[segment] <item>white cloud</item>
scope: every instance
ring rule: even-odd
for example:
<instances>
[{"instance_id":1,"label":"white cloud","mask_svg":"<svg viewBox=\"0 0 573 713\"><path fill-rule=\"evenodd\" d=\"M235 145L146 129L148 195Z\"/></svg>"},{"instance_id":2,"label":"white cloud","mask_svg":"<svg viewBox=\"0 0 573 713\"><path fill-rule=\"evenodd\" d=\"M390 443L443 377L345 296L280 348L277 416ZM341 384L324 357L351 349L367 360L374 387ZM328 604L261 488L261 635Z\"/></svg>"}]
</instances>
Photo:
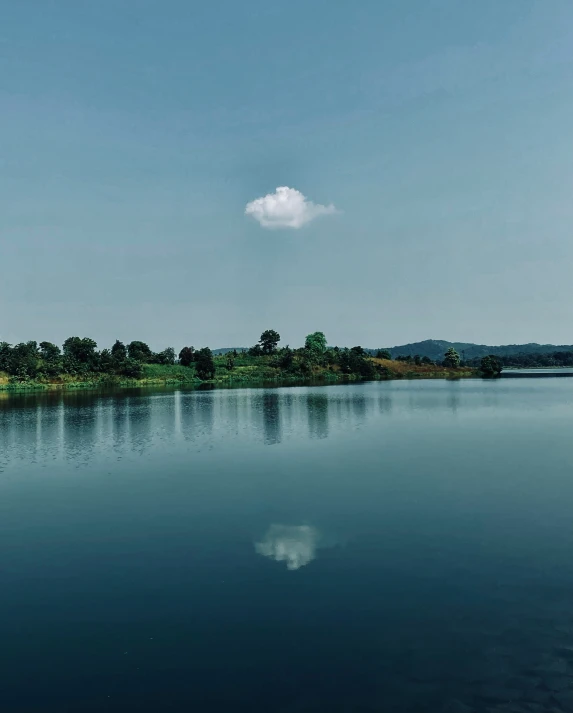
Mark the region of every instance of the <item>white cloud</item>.
<instances>
[{"instance_id":1,"label":"white cloud","mask_svg":"<svg viewBox=\"0 0 573 713\"><path fill-rule=\"evenodd\" d=\"M306 565L316 557L316 551L319 539L319 532L311 526L289 526L274 524L269 527L262 542L255 543L255 552L278 562L285 562L288 570L297 570Z\"/></svg>"},{"instance_id":2,"label":"white cloud","mask_svg":"<svg viewBox=\"0 0 573 713\"><path fill-rule=\"evenodd\" d=\"M299 191L293 188L283 186L277 188L275 192L251 201L246 205L245 214L254 217L264 228L300 228L317 217L323 215L336 213L337 209L332 204L327 206L316 204L309 200Z\"/></svg>"}]
</instances>

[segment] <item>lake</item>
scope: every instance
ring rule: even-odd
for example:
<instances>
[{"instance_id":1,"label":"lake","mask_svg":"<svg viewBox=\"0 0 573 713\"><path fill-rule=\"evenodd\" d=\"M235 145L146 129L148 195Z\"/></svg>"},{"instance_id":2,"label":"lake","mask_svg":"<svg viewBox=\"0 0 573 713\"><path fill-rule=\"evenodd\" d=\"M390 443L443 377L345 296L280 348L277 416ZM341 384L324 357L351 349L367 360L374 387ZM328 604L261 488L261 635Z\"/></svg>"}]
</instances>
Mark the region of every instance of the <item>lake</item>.
<instances>
[{"instance_id":1,"label":"lake","mask_svg":"<svg viewBox=\"0 0 573 713\"><path fill-rule=\"evenodd\" d=\"M109 711L248 713L430 712L573 711L573 379L397 381L322 387L196 391L146 390L105 393L75 392L0 396L0 710L10 713Z\"/></svg>"}]
</instances>

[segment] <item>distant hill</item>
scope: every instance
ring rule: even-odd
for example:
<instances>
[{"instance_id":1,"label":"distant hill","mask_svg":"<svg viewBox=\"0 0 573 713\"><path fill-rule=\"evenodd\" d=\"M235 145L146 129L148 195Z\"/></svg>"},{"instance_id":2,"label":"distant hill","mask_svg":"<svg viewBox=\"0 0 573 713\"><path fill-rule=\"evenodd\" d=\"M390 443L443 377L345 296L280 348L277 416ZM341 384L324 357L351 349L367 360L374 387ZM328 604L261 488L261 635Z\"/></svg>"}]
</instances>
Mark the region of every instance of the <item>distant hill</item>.
<instances>
[{"instance_id":1,"label":"distant hill","mask_svg":"<svg viewBox=\"0 0 573 713\"><path fill-rule=\"evenodd\" d=\"M469 360L491 354L499 356L504 356L520 354L541 354L559 351L573 351L573 345L558 345L530 343L526 344L516 344L496 346L482 345L472 343L454 342L443 340L426 340L393 347L381 347L388 350L394 359L398 356L416 356L426 356L433 360L442 360L447 349L453 347L464 359ZM212 350L214 355L223 355L236 349L236 352L247 351L249 347L225 347ZM366 351L374 355L379 349L366 349Z\"/></svg>"},{"instance_id":2,"label":"distant hill","mask_svg":"<svg viewBox=\"0 0 573 713\"><path fill-rule=\"evenodd\" d=\"M393 359L400 355L407 356L413 356L417 354L421 356L426 356L433 360L443 359L444 354L447 349L452 347L467 360L491 354L501 356L520 354L539 354L558 351L573 351L573 345L556 345L546 344L542 345L535 343L494 346L480 345L471 343L451 342L443 340L424 340L424 341L388 348ZM377 349L367 349L371 353L376 353Z\"/></svg>"},{"instance_id":3,"label":"distant hill","mask_svg":"<svg viewBox=\"0 0 573 713\"><path fill-rule=\"evenodd\" d=\"M223 355L229 352L231 352L235 350L239 353L244 350L246 351L249 348L245 347L228 347L224 348L213 349L212 352L215 355Z\"/></svg>"}]
</instances>

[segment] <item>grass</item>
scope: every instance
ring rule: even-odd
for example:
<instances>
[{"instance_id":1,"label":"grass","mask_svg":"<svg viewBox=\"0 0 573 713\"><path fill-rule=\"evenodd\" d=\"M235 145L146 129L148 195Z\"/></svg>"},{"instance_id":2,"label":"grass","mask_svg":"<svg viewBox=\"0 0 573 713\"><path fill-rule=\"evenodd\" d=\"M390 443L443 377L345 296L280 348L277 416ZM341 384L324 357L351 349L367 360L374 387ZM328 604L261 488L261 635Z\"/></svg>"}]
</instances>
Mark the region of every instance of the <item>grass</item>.
<instances>
[{"instance_id":1,"label":"grass","mask_svg":"<svg viewBox=\"0 0 573 713\"><path fill-rule=\"evenodd\" d=\"M94 373L87 375L76 376L65 374L44 380L33 380L22 382L11 382L9 376L3 372L0 372L0 390L18 392L45 390L74 390L113 387L128 387L163 384L198 384L202 382L197 378L194 370L178 365L167 365L145 364L143 368L143 374L141 379L137 379L109 374Z\"/></svg>"},{"instance_id":2,"label":"grass","mask_svg":"<svg viewBox=\"0 0 573 713\"><path fill-rule=\"evenodd\" d=\"M373 358L372 361L376 364L387 369L391 374L390 378L455 378L472 377L477 375L478 370L474 368L470 367L449 368L435 365L416 364L400 361L388 360Z\"/></svg>"}]
</instances>

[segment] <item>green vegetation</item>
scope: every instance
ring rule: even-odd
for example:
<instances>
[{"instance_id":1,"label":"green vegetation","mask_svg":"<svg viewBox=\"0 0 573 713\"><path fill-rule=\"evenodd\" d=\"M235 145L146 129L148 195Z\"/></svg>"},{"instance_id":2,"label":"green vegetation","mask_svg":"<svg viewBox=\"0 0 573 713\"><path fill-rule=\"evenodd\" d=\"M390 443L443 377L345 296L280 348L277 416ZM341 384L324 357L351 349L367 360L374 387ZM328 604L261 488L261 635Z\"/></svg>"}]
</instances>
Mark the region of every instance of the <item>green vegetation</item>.
<instances>
[{"instance_id":1,"label":"green vegetation","mask_svg":"<svg viewBox=\"0 0 573 713\"><path fill-rule=\"evenodd\" d=\"M446 352L444 358L444 366L452 368L456 368L460 366L460 356L458 352L451 346Z\"/></svg>"},{"instance_id":2,"label":"green vegetation","mask_svg":"<svg viewBox=\"0 0 573 713\"><path fill-rule=\"evenodd\" d=\"M438 340L427 340L398 346L387 349L393 359L403 356L425 356L434 362L442 361L446 351L451 347L461 355L463 363L464 362L478 367L481 357L492 355L504 359L502 362L504 366L561 366L560 361L568 354L567 360L573 359L573 345L557 345L531 343L525 344L515 344L496 346ZM375 355L377 350L372 348L369 352ZM551 361L556 360L555 364L545 362ZM573 366L573 362L565 365Z\"/></svg>"},{"instance_id":3,"label":"green vegetation","mask_svg":"<svg viewBox=\"0 0 573 713\"><path fill-rule=\"evenodd\" d=\"M382 349L384 350L378 350L376 353L376 358L381 359L391 360L392 358L390 351L386 349Z\"/></svg>"},{"instance_id":4,"label":"green vegetation","mask_svg":"<svg viewBox=\"0 0 573 713\"><path fill-rule=\"evenodd\" d=\"M481 359L470 359L467 363L472 366L479 366L483 372L483 367L484 359L494 359L500 368L530 368L573 367L573 350L566 351L552 351L544 353L520 353L505 355L497 355L491 354Z\"/></svg>"},{"instance_id":5,"label":"green vegetation","mask_svg":"<svg viewBox=\"0 0 573 713\"><path fill-rule=\"evenodd\" d=\"M482 358L480 364L480 370L483 375L487 377L495 377L499 376L502 370L502 364L496 356L492 355L489 355Z\"/></svg>"},{"instance_id":6,"label":"green vegetation","mask_svg":"<svg viewBox=\"0 0 573 713\"><path fill-rule=\"evenodd\" d=\"M275 352L280 341L280 337L279 333L274 330L267 330L262 333L259 343L261 350L263 354L271 354Z\"/></svg>"},{"instance_id":7,"label":"green vegetation","mask_svg":"<svg viewBox=\"0 0 573 713\"><path fill-rule=\"evenodd\" d=\"M195 356L195 367L198 378L203 381L215 379L216 369L213 356L211 350L207 347L206 347L199 350Z\"/></svg>"},{"instance_id":8,"label":"green vegetation","mask_svg":"<svg viewBox=\"0 0 573 713\"><path fill-rule=\"evenodd\" d=\"M31 341L13 346L0 341L0 389L56 388L87 388L111 385L138 385L164 383L198 384L205 382L220 384L264 383L292 383L319 380L327 382L399 378L451 378L476 375L479 370L460 366L460 357L452 348L445 353L443 363L436 364L426 357L408 356L392 361L388 350L379 350L375 358L360 346L349 348L329 347L324 332L314 332L306 337L304 347L293 349L289 346L279 347L280 335L274 330L265 330L257 343L251 349L214 354L207 346L197 350L191 346L182 347L177 357L174 349L170 347L155 353L143 341L133 341L126 345L117 339L110 349L100 349L92 338L69 337L60 348L52 343ZM495 375L494 363L486 362L487 375Z\"/></svg>"}]
</instances>

